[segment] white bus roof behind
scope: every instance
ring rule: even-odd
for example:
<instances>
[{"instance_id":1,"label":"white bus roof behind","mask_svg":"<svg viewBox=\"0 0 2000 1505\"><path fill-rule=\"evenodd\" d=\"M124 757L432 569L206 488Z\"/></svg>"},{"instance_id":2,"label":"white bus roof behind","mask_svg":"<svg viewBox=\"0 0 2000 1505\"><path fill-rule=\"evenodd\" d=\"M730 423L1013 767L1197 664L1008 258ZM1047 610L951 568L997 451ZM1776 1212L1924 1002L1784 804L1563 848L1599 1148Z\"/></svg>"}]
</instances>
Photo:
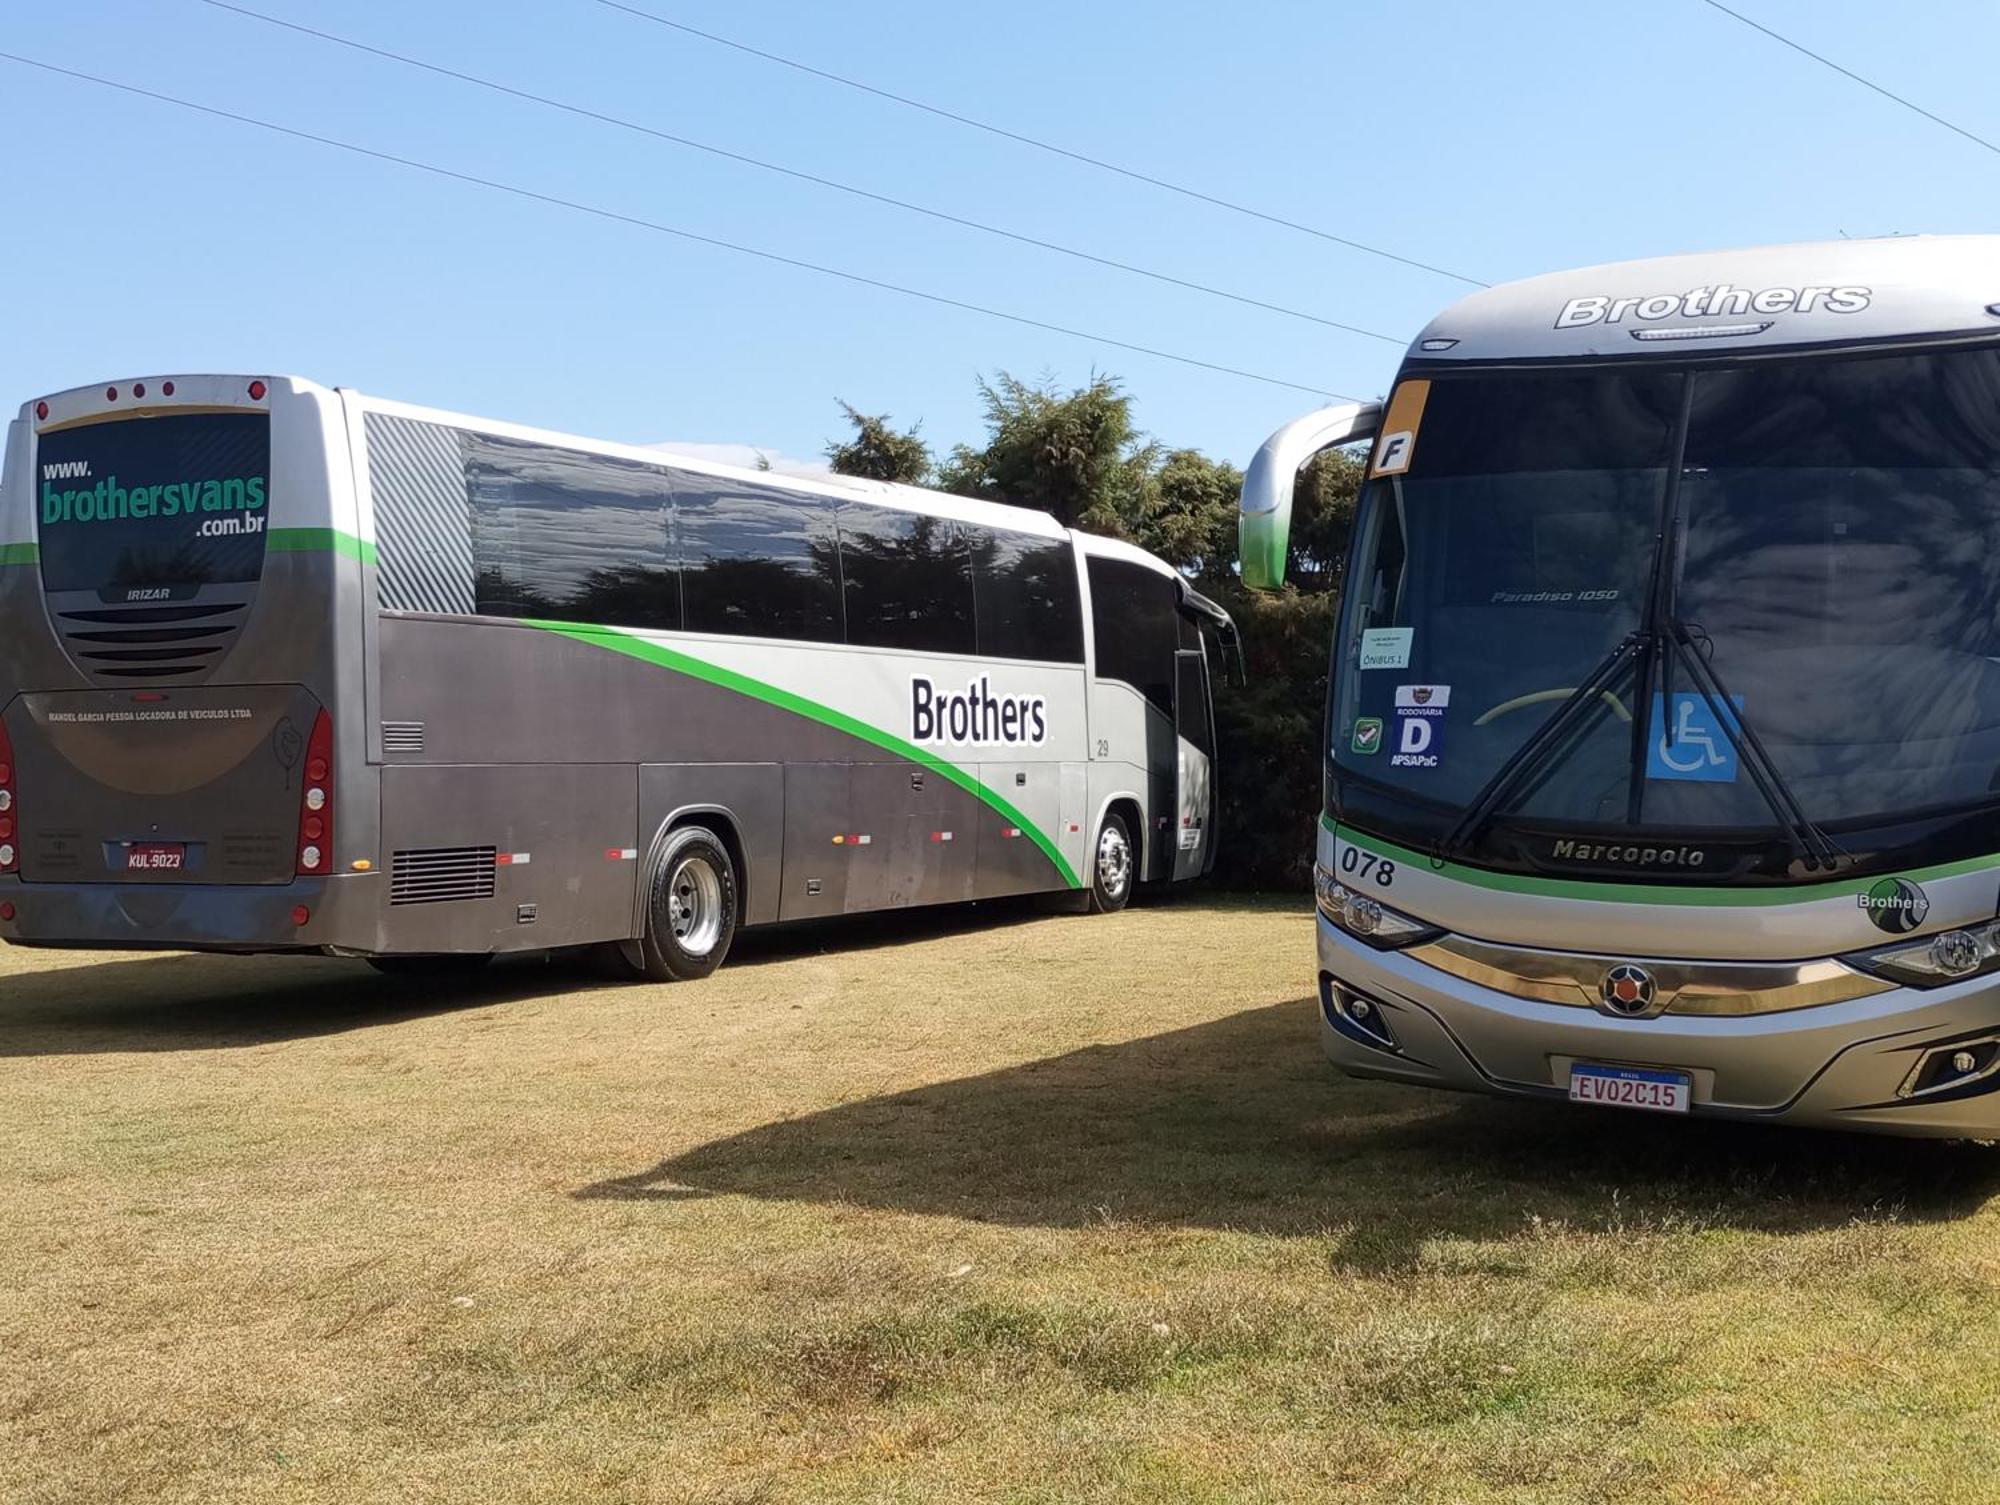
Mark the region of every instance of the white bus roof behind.
<instances>
[{"instance_id":1,"label":"white bus roof behind","mask_svg":"<svg viewBox=\"0 0 2000 1505\"><path fill-rule=\"evenodd\" d=\"M2000 335L2000 237L1967 235L1832 241L1680 255L1617 263L1523 279L1472 294L1448 308L1426 327L1409 349L1410 358L1428 363L1665 357L1688 360L1811 346Z\"/></svg>"}]
</instances>

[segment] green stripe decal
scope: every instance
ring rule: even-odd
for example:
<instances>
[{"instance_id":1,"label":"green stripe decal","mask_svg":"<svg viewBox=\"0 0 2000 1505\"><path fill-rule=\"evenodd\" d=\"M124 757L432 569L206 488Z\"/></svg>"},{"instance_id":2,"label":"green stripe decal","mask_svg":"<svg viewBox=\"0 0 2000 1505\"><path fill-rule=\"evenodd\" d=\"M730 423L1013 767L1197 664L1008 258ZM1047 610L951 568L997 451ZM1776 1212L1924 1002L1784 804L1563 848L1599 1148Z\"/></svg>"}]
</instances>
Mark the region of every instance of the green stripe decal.
<instances>
[{"instance_id":1,"label":"green stripe decal","mask_svg":"<svg viewBox=\"0 0 2000 1505\"><path fill-rule=\"evenodd\" d=\"M922 763L969 792L1030 838L1073 889L1084 886L1053 840L1000 795L982 785L978 778L932 752L836 709L664 645L611 628L522 619L524 625L641 660L753 698L813 720L886 750L901 759Z\"/></svg>"},{"instance_id":2,"label":"green stripe decal","mask_svg":"<svg viewBox=\"0 0 2000 1505\"><path fill-rule=\"evenodd\" d=\"M373 544L336 529L326 528L271 529L267 535L269 550L275 552L327 552L368 564L376 563L376 551ZM31 565L39 562L38 545L33 542L0 544L0 567L11 565Z\"/></svg>"},{"instance_id":3,"label":"green stripe decal","mask_svg":"<svg viewBox=\"0 0 2000 1505\"><path fill-rule=\"evenodd\" d=\"M273 552L328 552L366 564L375 564L377 551L372 543L336 529L326 528L289 528L269 530L267 547Z\"/></svg>"},{"instance_id":4,"label":"green stripe decal","mask_svg":"<svg viewBox=\"0 0 2000 1505\"><path fill-rule=\"evenodd\" d=\"M1889 875L1920 883L2000 868L2000 853L1894 874L1871 873L1865 877L1778 889L1609 883L1555 879L1499 873L1449 862L1432 869L1429 855L1353 829L1340 827L1329 817L1321 815L1321 828L1367 851L1467 885L1494 891L1604 903L1631 903L1717 907L1750 907L1801 904L1857 895Z\"/></svg>"}]
</instances>

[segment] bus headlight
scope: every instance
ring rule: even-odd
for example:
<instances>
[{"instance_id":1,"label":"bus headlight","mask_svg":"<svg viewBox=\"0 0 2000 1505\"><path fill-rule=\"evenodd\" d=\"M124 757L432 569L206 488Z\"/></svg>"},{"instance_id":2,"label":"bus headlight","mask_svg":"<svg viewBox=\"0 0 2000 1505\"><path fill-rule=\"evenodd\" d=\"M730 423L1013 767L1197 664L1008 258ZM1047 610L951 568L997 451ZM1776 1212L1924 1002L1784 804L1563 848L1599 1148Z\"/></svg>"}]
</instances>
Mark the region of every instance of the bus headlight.
<instances>
[{"instance_id":1,"label":"bus headlight","mask_svg":"<svg viewBox=\"0 0 2000 1505\"><path fill-rule=\"evenodd\" d=\"M1848 956L1842 959L1860 970L1909 986L1928 988L1946 985L2000 970L2000 919L1980 925L1946 931L1919 939Z\"/></svg>"},{"instance_id":2,"label":"bus headlight","mask_svg":"<svg viewBox=\"0 0 2000 1505\"><path fill-rule=\"evenodd\" d=\"M1428 925L1397 912L1371 895L1362 893L1340 882L1330 871L1316 864L1314 871L1316 902L1321 913L1345 932L1377 949L1396 950L1431 939L1442 933L1438 927Z\"/></svg>"}]
</instances>

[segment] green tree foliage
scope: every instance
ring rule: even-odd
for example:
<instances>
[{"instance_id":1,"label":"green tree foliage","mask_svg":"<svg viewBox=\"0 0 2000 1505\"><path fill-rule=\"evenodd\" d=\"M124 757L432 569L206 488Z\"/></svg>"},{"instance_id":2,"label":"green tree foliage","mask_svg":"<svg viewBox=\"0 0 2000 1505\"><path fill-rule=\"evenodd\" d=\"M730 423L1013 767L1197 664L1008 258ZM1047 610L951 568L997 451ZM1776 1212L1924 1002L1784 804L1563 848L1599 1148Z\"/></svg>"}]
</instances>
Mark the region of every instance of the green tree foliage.
<instances>
[{"instance_id":1,"label":"green tree foliage","mask_svg":"<svg viewBox=\"0 0 2000 1505\"><path fill-rule=\"evenodd\" d=\"M1321 732L1332 631L1362 469L1360 460L1345 451L1324 451L1302 468L1295 490L1285 589L1265 594L1244 589L1237 574L1237 505L1244 477L1236 467L1191 449L1167 450L1138 431L1129 393L1111 376L1094 375L1087 385L1064 393L1049 379L1029 384L1003 372L980 385L988 429L983 445L958 445L935 469L932 484L953 493L1050 512L1067 525L1132 540L1171 563L1231 612L1241 634L1247 683L1235 686L1215 664L1221 838L1215 880L1237 887L1298 888L1309 887L1324 758ZM882 453L883 436L915 443L843 404L858 433L853 444L828 446L837 471L902 480L842 460L853 450L868 458Z\"/></svg>"},{"instance_id":2,"label":"green tree foliage","mask_svg":"<svg viewBox=\"0 0 2000 1505\"><path fill-rule=\"evenodd\" d=\"M935 470L932 454L914 427L906 433L891 427L889 415L866 415L842 400L840 405L856 432L850 440L829 442L825 450L831 469L838 474L913 485L926 485Z\"/></svg>"},{"instance_id":3,"label":"green tree foliage","mask_svg":"<svg viewBox=\"0 0 2000 1505\"><path fill-rule=\"evenodd\" d=\"M1065 394L1048 379L1030 385L1004 372L979 386L989 430L983 447L957 446L940 471L940 485L958 494L1047 511L1067 526L1123 535L1128 519L1138 512L1157 465L1158 449L1136 432L1129 398L1115 378L1095 374L1087 385Z\"/></svg>"}]
</instances>

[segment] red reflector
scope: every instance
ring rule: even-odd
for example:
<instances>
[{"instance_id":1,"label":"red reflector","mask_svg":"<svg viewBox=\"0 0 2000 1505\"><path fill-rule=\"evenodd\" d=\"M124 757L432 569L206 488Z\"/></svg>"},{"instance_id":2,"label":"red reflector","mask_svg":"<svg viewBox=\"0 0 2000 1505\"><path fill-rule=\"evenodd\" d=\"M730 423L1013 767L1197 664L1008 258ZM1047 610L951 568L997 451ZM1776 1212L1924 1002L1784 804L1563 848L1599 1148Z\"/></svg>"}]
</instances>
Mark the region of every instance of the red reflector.
<instances>
[{"instance_id":1,"label":"red reflector","mask_svg":"<svg viewBox=\"0 0 2000 1505\"><path fill-rule=\"evenodd\" d=\"M13 921L16 917L16 908L11 901L0 902L0 921Z\"/></svg>"},{"instance_id":2,"label":"red reflector","mask_svg":"<svg viewBox=\"0 0 2000 1505\"><path fill-rule=\"evenodd\" d=\"M307 840L316 841L324 834L324 824L319 816L307 816L303 824L303 835Z\"/></svg>"},{"instance_id":3,"label":"red reflector","mask_svg":"<svg viewBox=\"0 0 2000 1505\"><path fill-rule=\"evenodd\" d=\"M49 405L44 401L36 403L36 415L39 420L46 420L49 414Z\"/></svg>"},{"instance_id":4,"label":"red reflector","mask_svg":"<svg viewBox=\"0 0 2000 1505\"><path fill-rule=\"evenodd\" d=\"M310 911L305 905L295 906L291 913L291 921L295 927L302 927L309 921L311 916Z\"/></svg>"},{"instance_id":5,"label":"red reflector","mask_svg":"<svg viewBox=\"0 0 2000 1505\"><path fill-rule=\"evenodd\" d=\"M266 384L260 380L250 382L248 390L249 394L253 400L262 400L265 396L267 391Z\"/></svg>"},{"instance_id":6,"label":"red reflector","mask_svg":"<svg viewBox=\"0 0 2000 1505\"><path fill-rule=\"evenodd\" d=\"M146 390L143 383L135 383L132 389L133 396L137 398L144 398Z\"/></svg>"},{"instance_id":7,"label":"red reflector","mask_svg":"<svg viewBox=\"0 0 2000 1505\"><path fill-rule=\"evenodd\" d=\"M162 386L163 395L170 397L174 395L175 389L175 384L171 381L165 381Z\"/></svg>"},{"instance_id":8,"label":"red reflector","mask_svg":"<svg viewBox=\"0 0 2000 1505\"><path fill-rule=\"evenodd\" d=\"M116 387L111 387L106 389L106 399L109 401L115 401L118 397L118 391Z\"/></svg>"},{"instance_id":9,"label":"red reflector","mask_svg":"<svg viewBox=\"0 0 2000 1505\"><path fill-rule=\"evenodd\" d=\"M308 761L307 768L307 776L309 780L316 783L323 781L326 777L328 770L327 761L323 758L313 758Z\"/></svg>"},{"instance_id":10,"label":"red reflector","mask_svg":"<svg viewBox=\"0 0 2000 1505\"><path fill-rule=\"evenodd\" d=\"M169 698L166 694L159 692L134 692L130 698L134 703L157 703L164 702Z\"/></svg>"},{"instance_id":11,"label":"red reflector","mask_svg":"<svg viewBox=\"0 0 2000 1505\"><path fill-rule=\"evenodd\" d=\"M10 764L0 760L0 784L5 784L10 783L12 770Z\"/></svg>"},{"instance_id":12,"label":"red reflector","mask_svg":"<svg viewBox=\"0 0 2000 1505\"><path fill-rule=\"evenodd\" d=\"M0 840L11 838L14 833L14 824L11 815L0 815Z\"/></svg>"}]
</instances>

